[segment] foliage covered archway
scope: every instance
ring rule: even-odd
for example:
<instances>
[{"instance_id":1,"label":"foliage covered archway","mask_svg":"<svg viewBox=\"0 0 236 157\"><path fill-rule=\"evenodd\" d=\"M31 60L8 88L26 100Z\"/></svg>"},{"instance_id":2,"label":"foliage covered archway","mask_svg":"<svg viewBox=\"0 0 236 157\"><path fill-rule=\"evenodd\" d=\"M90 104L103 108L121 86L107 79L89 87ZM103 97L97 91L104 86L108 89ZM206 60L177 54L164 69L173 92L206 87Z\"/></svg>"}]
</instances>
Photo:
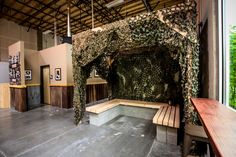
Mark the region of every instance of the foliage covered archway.
<instances>
[{"instance_id":1,"label":"foliage covered archway","mask_svg":"<svg viewBox=\"0 0 236 157\"><path fill-rule=\"evenodd\" d=\"M194 122L195 118L193 115L193 110L189 100L192 97L196 97L198 93L198 74L199 70L198 66L199 62L199 45L197 37L197 26L196 21L197 17L196 8L196 4L194 0L190 0L172 7L163 9L155 12L142 14L135 17L129 18L102 26L102 29L98 31L89 30L73 36L73 70L75 87L74 90L74 101L73 99L75 114L75 121L77 125L82 118L85 110L86 96L85 98L86 88L86 79L88 78L93 66L97 69L101 76L111 83L110 66L113 60L119 52L125 52L129 50L140 48L156 46L164 46L169 49L173 58L177 58L181 69L181 78L182 94L184 99L185 111L185 116L189 121Z\"/></svg>"}]
</instances>

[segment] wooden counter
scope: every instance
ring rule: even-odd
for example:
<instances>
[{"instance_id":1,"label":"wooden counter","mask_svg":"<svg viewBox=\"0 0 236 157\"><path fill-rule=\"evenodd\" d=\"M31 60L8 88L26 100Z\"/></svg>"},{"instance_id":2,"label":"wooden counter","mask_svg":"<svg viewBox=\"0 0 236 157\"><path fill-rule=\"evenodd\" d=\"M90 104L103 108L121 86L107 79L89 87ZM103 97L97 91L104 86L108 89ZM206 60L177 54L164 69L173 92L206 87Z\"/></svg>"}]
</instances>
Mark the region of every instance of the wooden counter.
<instances>
[{"instance_id":1,"label":"wooden counter","mask_svg":"<svg viewBox=\"0 0 236 157\"><path fill-rule=\"evenodd\" d=\"M236 157L236 112L228 108L217 101L215 100L203 98L192 98L191 101L196 110L198 114L210 141L211 145L213 148L215 155L221 157Z\"/></svg>"}]
</instances>

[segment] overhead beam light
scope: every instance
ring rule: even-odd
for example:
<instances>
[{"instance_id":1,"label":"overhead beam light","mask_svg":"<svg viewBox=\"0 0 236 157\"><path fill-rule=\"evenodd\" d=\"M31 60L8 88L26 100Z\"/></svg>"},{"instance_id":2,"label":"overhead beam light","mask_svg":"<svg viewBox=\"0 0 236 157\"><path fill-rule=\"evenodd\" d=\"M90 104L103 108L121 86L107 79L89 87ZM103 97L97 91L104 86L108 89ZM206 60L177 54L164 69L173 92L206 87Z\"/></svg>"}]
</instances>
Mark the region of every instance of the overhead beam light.
<instances>
[{"instance_id":1,"label":"overhead beam light","mask_svg":"<svg viewBox=\"0 0 236 157\"><path fill-rule=\"evenodd\" d=\"M124 3L124 0L116 0L112 1L105 5L108 9L109 8L116 7Z\"/></svg>"}]
</instances>

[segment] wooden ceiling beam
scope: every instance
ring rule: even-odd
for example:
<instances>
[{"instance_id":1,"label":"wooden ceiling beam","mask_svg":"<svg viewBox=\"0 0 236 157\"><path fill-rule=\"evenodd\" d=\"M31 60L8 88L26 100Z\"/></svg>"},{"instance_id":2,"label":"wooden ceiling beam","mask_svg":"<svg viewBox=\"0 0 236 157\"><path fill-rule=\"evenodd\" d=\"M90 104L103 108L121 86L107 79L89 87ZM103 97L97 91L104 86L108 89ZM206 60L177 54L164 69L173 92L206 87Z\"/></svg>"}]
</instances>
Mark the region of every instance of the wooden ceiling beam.
<instances>
[{"instance_id":1,"label":"wooden ceiling beam","mask_svg":"<svg viewBox=\"0 0 236 157\"><path fill-rule=\"evenodd\" d=\"M116 15L120 16L120 19L124 19L124 17L120 14L121 13L114 8L111 8L111 10L113 10L116 14ZM108 1L106 0L104 0L107 5ZM108 8L108 10L109 10L109 9Z\"/></svg>"},{"instance_id":2,"label":"wooden ceiling beam","mask_svg":"<svg viewBox=\"0 0 236 157\"><path fill-rule=\"evenodd\" d=\"M71 4L76 7L80 10L87 14L87 16L91 16L91 14L83 7L79 6L74 3ZM95 19L104 24L107 24L105 23L101 20L98 18L96 17L98 16L94 16ZM91 7L89 4L89 7L86 3L85 6L88 6L91 11ZM101 15L100 14L100 16L101 16ZM81 19L80 18L80 20L81 20Z\"/></svg>"},{"instance_id":3,"label":"wooden ceiling beam","mask_svg":"<svg viewBox=\"0 0 236 157\"><path fill-rule=\"evenodd\" d=\"M99 1L95 1L96 4L102 8L98 10L100 11L101 13L103 9L107 14L107 16L112 16L113 21L116 20L120 19L119 18L118 14L117 16L114 16L111 12L107 10L107 8L100 4ZM104 14L105 14L105 13L104 12Z\"/></svg>"},{"instance_id":4,"label":"wooden ceiling beam","mask_svg":"<svg viewBox=\"0 0 236 157\"><path fill-rule=\"evenodd\" d=\"M7 8L8 10L12 10L17 12L25 16L30 16L32 18L36 19L38 21L42 20L44 24L45 23L49 25L53 25L53 23L50 23L46 21L36 17L29 15L26 13L22 11L18 10L14 8L12 8L4 4L3 7ZM14 16L13 18L15 18ZM23 24L22 23L22 25L23 25Z\"/></svg>"},{"instance_id":5,"label":"wooden ceiling beam","mask_svg":"<svg viewBox=\"0 0 236 157\"><path fill-rule=\"evenodd\" d=\"M148 0L142 0L143 3L147 11L149 12L153 11L153 10Z\"/></svg>"},{"instance_id":6,"label":"wooden ceiling beam","mask_svg":"<svg viewBox=\"0 0 236 157\"><path fill-rule=\"evenodd\" d=\"M25 5L25 6L35 10L37 11L30 15L32 16L36 16L40 14L41 13L46 14L48 16L55 17L51 15L44 12L44 10L48 9L48 6L50 6L57 3L59 0L54 0L48 3L47 6L45 6L40 9L38 9L29 5L30 4L23 3L22 1L18 0L15 1L23 5ZM21 23L21 24L25 22L26 21L30 20L30 16L28 16L28 17L24 19Z\"/></svg>"},{"instance_id":7,"label":"wooden ceiling beam","mask_svg":"<svg viewBox=\"0 0 236 157\"><path fill-rule=\"evenodd\" d=\"M94 6L94 11L96 11L99 15L105 19L110 23L114 20L112 19L102 12L98 7L94 5L93 8ZM86 4L87 7L91 10L92 10L91 3L86 0L83 0L84 4Z\"/></svg>"},{"instance_id":8,"label":"wooden ceiling beam","mask_svg":"<svg viewBox=\"0 0 236 157\"><path fill-rule=\"evenodd\" d=\"M63 12L59 11L57 12L65 17L68 17L66 16L68 15ZM88 28L91 28L89 26L85 24L80 21L79 22L80 24ZM46 6L46 4L38 0L34 0L36 1L40 3L41 3L41 4ZM71 21L72 23L75 22L74 18L71 17ZM55 9L50 6L48 6L48 8L53 9Z\"/></svg>"},{"instance_id":9,"label":"wooden ceiling beam","mask_svg":"<svg viewBox=\"0 0 236 157\"><path fill-rule=\"evenodd\" d=\"M15 20L15 22L19 24L20 25L19 22L20 24L21 19L15 17L6 13L2 12L1 14L4 16L8 17ZM35 29L38 29L38 26L35 24L28 21L25 22L30 25L24 25L26 24L22 25L21 26L28 26L29 27L30 26Z\"/></svg>"}]
</instances>

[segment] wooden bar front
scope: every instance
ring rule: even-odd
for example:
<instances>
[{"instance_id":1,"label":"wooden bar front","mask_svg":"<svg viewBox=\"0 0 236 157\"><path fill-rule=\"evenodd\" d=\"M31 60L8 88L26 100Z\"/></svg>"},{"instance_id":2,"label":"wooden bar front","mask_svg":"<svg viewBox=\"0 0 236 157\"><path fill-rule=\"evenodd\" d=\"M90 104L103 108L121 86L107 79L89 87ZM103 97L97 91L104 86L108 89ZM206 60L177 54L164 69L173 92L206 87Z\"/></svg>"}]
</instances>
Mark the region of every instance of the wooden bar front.
<instances>
[{"instance_id":1,"label":"wooden bar front","mask_svg":"<svg viewBox=\"0 0 236 157\"><path fill-rule=\"evenodd\" d=\"M213 148L215 155L221 157L236 157L236 112L228 108L217 101L215 100L203 98L192 98L191 101L197 112L201 120L205 130L210 140L211 145Z\"/></svg>"}]
</instances>

